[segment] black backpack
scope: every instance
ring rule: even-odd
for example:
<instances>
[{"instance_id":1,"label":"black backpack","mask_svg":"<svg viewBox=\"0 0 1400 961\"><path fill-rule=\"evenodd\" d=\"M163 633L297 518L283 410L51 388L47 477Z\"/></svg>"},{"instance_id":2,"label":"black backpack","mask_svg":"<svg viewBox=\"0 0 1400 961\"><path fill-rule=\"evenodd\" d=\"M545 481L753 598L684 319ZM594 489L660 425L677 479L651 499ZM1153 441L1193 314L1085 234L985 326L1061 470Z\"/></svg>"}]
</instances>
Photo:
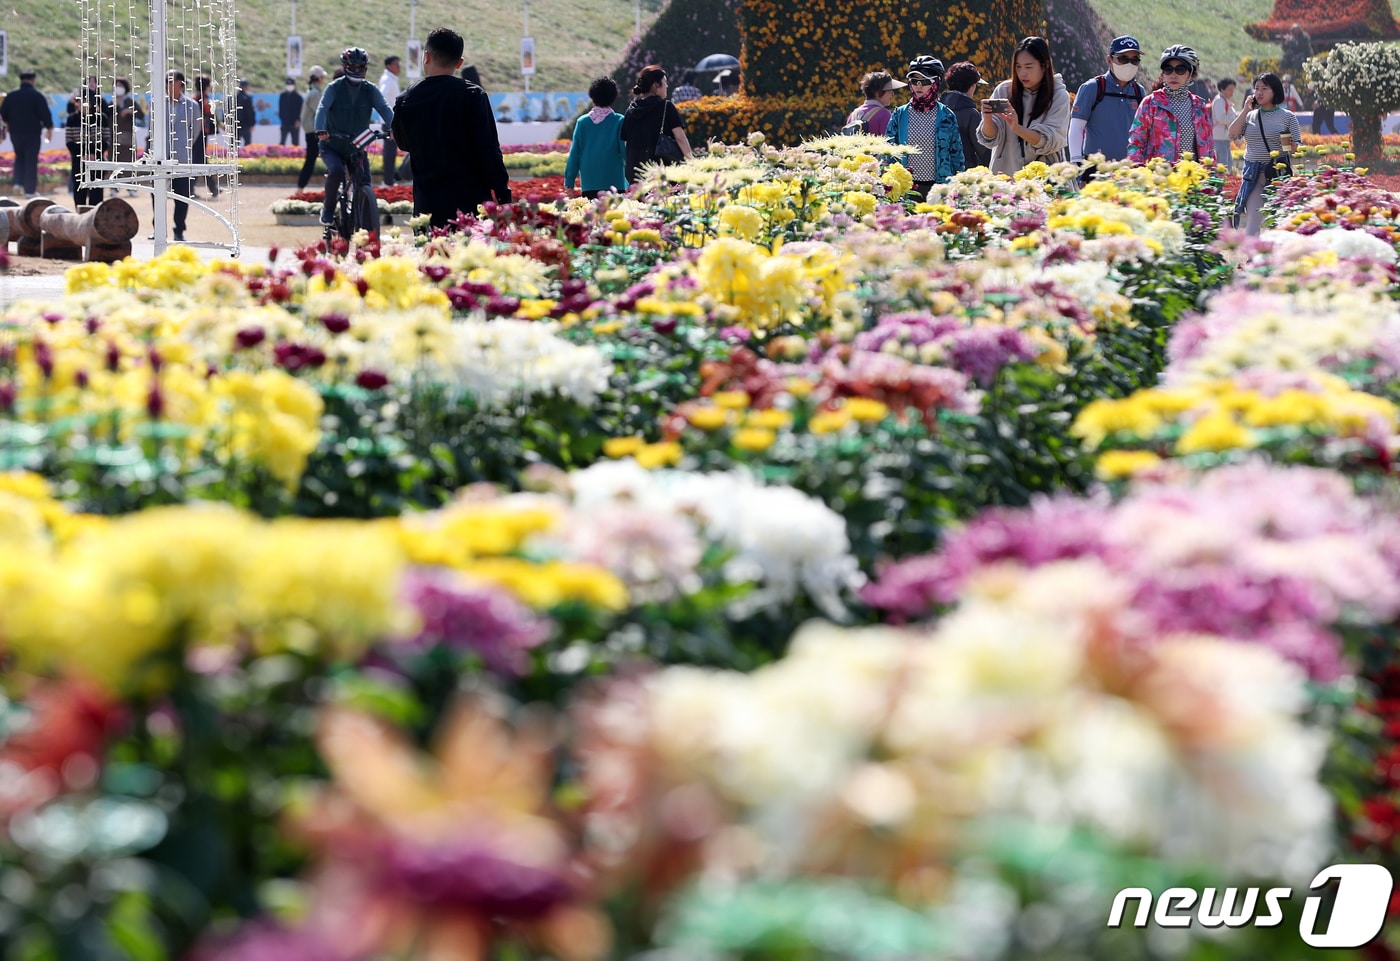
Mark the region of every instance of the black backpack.
<instances>
[{"instance_id":1,"label":"black backpack","mask_svg":"<svg viewBox=\"0 0 1400 961\"><path fill-rule=\"evenodd\" d=\"M1099 105L1106 96L1123 99L1133 99L1139 107L1146 94L1144 88L1136 79L1132 81L1132 87L1130 93L1111 93L1107 91L1105 75L1101 74L1096 77L1097 93L1090 113Z\"/></svg>"}]
</instances>

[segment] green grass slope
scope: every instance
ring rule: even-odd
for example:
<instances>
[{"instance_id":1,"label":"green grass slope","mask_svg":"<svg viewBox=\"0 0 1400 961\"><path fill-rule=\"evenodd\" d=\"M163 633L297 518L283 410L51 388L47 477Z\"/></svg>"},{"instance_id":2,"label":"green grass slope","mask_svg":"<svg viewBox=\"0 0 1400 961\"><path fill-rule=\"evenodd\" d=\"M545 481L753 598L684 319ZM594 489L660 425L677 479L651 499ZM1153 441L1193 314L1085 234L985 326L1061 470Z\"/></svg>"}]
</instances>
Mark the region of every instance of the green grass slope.
<instances>
[{"instance_id":1,"label":"green grass slope","mask_svg":"<svg viewBox=\"0 0 1400 961\"><path fill-rule=\"evenodd\" d=\"M530 0L530 29L536 43L538 73L532 78L532 90L586 90L590 79L611 73L634 30L633 0ZM408 0L302 0L297 3L297 32L303 37L305 68L318 63L331 70L343 48L352 45L364 46L372 56L371 78L378 78L383 55L403 52L409 29ZM34 67L40 72L39 87L55 92L77 86L80 74L80 7L76 0L7 0L0 7L0 23L9 33L9 75L0 79L5 90L17 85L20 68ZM519 50L523 26L523 0L467 0L419 0L414 21L420 38L439 25L457 30L466 40L466 59L477 64L488 92L521 89ZM237 0L236 35L239 72L261 91L279 90L284 77L286 36L290 28L290 0ZM642 0L643 30L654 20L664 0ZM130 4L144 27L148 4L142 0ZM125 17L127 2L119 3Z\"/></svg>"},{"instance_id":2,"label":"green grass slope","mask_svg":"<svg viewBox=\"0 0 1400 961\"><path fill-rule=\"evenodd\" d=\"M1173 43L1189 43L1202 54L1204 71L1210 78L1236 73L1240 57L1277 54L1277 47L1256 42L1243 32L1242 25L1268 17L1273 0L1178 0L1155 4L1132 0L1088 0L1113 34L1136 34L1149 54ZM537 73L532 82L534 89L584 90L592 77L610 73L619 63L633 31L634 5L628 0L531 0L529 24L537 45ZM0 86L15 86L21 67L37 67L42 89L56 91L76 87L79 77L80 6L75 0L8 0L0 9L0 20L8 31L10 72ZM331 68L340 49L354 43L368 48L376 64L388 52L402 53L408 32L409 13L407 0L299 0L296 25L305 42L305 65L319 63ZM488 91L520 89L519 39L523 29L523 0L470 0L466 4L443 0L419 0L416 15L417 33L423 37L437 24L452 26L467 38L467 61L477 63ZM258 90L280 89L291 6L290 0L238 0L237 37L240 73L250 78ZM666 0L642 0L644 31L654 21ZM144 19L146 2L133 0L132 10ZM1391 0L1392 7L1400 14L1400 0ZM695 56L716 51L703 48Z\"/></svg>"},{"instance_id":3,"label":"green grass slope","mask_svg":"<svg viewBox=\"0 0 1400 961\"><path fill-rule=\"evenodd\" d=\"M1276 56L1280 53L1279 46L1257 42L1243 32L1242 25L1266 20L1273 8L1272 0L1172 0L1166 3L1144 3L1139 0L1090 0L1091 4L1108 25L1113 35L1132 34L1138 38L1147 53L1159 54L1168 45L1183 43L1194 47L1202 58L1203 73L1212 79L1236 75L1241 57ZM1393 10L1400 14L1400 0L1391 0Z\"/></svg>"}]
</instances>

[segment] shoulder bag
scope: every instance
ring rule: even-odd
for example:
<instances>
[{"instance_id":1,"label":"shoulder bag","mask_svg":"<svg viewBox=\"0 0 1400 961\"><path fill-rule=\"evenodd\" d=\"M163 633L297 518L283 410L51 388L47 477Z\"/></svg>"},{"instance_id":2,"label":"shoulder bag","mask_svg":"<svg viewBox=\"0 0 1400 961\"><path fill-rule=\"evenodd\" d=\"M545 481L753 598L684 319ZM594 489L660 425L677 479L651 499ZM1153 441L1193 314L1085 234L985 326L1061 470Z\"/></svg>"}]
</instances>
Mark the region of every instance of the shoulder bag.
<instances>
[{"instance_id":1,"label":"shoulder bag","mask_svg":"<svg viewBox=\"0 0 1400 961\"><path fill-rule=\"evenodd\" d=\"M677 141L665 128L667 110L666 112L667 101L662 101L660 130L655 148L653 152L655 159L665 164L678 163L684 159L684 155Z\"/></svg>"}]
</instances>

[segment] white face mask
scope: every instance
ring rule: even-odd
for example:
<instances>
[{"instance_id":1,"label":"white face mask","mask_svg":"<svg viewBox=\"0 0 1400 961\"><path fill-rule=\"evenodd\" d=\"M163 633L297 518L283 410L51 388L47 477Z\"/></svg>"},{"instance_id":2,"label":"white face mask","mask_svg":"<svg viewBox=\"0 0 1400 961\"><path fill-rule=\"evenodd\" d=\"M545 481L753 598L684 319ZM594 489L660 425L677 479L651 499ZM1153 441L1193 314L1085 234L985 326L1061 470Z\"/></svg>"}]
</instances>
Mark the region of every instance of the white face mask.
<instances>
[{"instance_id":1,"label":"white face mask","mask_svg":"<svg viewBox=\"0 0 1400 961\"><path fill-rule=\"evenodd\" d=\"M365 79L363 76L356 76L348 74L344 76L347 83L353 86L357 86L363 83Z\"/></svg>"},{"instance_id":2,"label":"white face mask","mask_svg":"<svg viewBox=\"0 0 1400 961\"><path fill-rule=\"evenodd\" d=\"M295 91L296 89L295 84L286 84L286 91Z\"/></svg>"},{"instance_id":3,"label":"white face mask","mask_svg":"<svg viewBox=\"0 0 1400 961\"><path fill-rule=\"evenodd\" d=\"M1111 71L1114 77L1121 83L1127 83L1133 80L1138 75L1140 67L1134 64L1123 64L1113 63L1111 66Z\"/></svg>"}]
</instances>

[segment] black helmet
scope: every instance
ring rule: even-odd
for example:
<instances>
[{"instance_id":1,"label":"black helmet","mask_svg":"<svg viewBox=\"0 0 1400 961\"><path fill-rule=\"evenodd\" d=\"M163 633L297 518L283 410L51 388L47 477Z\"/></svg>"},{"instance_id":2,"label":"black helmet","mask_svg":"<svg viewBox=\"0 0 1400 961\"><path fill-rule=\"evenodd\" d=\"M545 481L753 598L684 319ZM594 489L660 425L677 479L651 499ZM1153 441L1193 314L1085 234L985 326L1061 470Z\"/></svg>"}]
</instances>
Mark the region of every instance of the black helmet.
<instances>
[{"instance_id":1,"label":"black helmet","mask_svg":"<svg viewBox=\"0 0 1400 961\"><path fill-rule=\"evenodd\" d=\"M1184 45L1173 45L1164 50L1159 60L1159 66L1165 66L1170 60L1179 60L1187 64L1191 69L1193 75L1199 71L1200 65L1199 57L1192 47Z\"/></svg>"},{"instance_id":2,"label":"black helmet","mask_svg":"<svg viewBox=\"0 0 1400 961\"><path fill-rule=\"evenodd\" d=\"M906 72L906 76L911 74L918 73L931 78L940 78L944 76L945 72L944 64L937 58L927 55L921 55L910 61Z\"/></svg>"},{"instance_id":3,"label":"black helmet","mask_svg":"<svg viewBox=\"0 0 1400 961\"><path fill-rule=\"evenodd\" d=\"M364 49L357 47L346 48L339 59L348 72L363 73L367 70L369 63L369 55Z\"/></svg>"}]
</instances>

